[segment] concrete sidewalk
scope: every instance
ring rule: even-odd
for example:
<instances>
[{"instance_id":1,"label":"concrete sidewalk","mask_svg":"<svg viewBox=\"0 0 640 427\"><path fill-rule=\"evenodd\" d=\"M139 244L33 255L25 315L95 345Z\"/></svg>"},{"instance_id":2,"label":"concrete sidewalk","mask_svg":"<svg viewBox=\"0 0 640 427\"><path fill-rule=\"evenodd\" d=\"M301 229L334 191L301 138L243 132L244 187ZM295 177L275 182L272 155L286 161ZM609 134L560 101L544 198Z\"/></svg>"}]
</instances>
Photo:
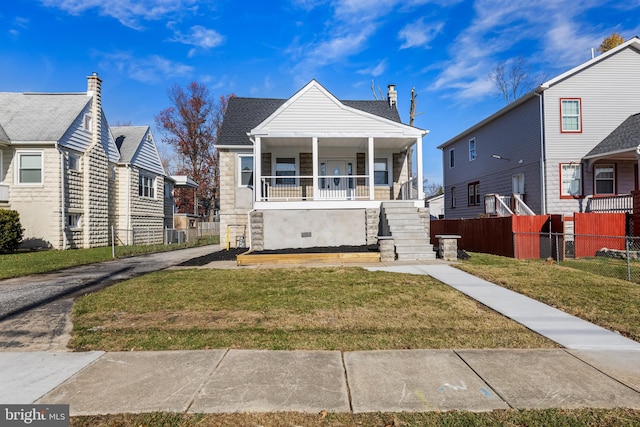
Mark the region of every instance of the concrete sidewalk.
<instances>
[{"instance_id":1,"label":"concrete sidewalk","mask_svg":"<svg viewBox=\"0 0 640 427\"><path fill-rule=\"evenodd\" d=\"M70 404L71 415L86 415L161 411L199 413L261 412L290 411L316 413L325 410L332 412L376 412L469 410L474 411L515 408L604 408L623 407L640 409L640 353L633 351L551 350L401 350L354 352L324 351L272 351L226 350L104 353L0 353L0 403ZM55 384L69 374L67 381Z\"/></svg>"}]
</instances>

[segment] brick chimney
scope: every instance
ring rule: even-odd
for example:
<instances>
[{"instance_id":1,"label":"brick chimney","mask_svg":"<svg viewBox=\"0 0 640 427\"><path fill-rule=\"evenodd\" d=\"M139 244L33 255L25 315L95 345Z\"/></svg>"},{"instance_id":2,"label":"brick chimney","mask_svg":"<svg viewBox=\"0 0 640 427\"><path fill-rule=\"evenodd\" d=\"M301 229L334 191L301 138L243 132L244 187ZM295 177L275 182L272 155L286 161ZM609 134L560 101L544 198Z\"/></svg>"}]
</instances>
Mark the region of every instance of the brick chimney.
<instances>
[{"instance_id":1,"label":"brick chimney","mask_svg":"<svg viewBox=\"0 0 640 427\"><path fill-rule=\"evenodd\" d=\"M395 85L393 84L389 84L388 87L388 94L387 98L388 102L391 107L396 107L397 109L397 93L395 89Z\"/></svg>"},{"instance_id":2,"label":"brick chimney","mask_svg":"<svg viewBox=\"0 0 640 427\"><path fill-rule=\"evenodd\" d=\"M87 76L88 84L87 95L92 96L93 97L91 109L91 117L92 125L91 123L92 135L92 143L100 143L101 137L101 118L102 114L101 95L101 85L102 81L94 71L91 76Z\"/></svg>"}]
</instances>

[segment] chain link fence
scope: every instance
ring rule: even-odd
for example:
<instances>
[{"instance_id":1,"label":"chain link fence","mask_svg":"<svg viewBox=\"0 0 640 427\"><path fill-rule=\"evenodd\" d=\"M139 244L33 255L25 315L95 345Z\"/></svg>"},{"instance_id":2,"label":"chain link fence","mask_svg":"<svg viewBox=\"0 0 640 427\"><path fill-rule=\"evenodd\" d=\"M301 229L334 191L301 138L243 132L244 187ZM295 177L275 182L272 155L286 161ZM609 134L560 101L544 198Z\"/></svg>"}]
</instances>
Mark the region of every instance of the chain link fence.
<instances>
[{"instance_id":1,"label":"chain link fence","mask_svg":"<svg viewBox=\"0 0 640 427\"><path fill-rule=\"evenodd\" d=\"M120 229L112 228L110 234L110 244L114 257L137 254L142 246L148 246L180 245L191 246L208 239L213 243L219 243L219 223L204 223L196 228L182 229L161 229L157 227L136 227L129 229Z\"/></svg>"},{"instance_id":2,"label":"chain link fence","mask_svg":"<svg viewBox=\"0 0 640 427\"><path fill-rule=\"evenodd\" d=\"M518 242L526 241L528 245L539 245L539 258L565 266L601 275L607 277L612 277L640 284L640 238L629 236L612 236L554 233L514 233L514 246L518 248Z\"/></svg>"}]
</instances>

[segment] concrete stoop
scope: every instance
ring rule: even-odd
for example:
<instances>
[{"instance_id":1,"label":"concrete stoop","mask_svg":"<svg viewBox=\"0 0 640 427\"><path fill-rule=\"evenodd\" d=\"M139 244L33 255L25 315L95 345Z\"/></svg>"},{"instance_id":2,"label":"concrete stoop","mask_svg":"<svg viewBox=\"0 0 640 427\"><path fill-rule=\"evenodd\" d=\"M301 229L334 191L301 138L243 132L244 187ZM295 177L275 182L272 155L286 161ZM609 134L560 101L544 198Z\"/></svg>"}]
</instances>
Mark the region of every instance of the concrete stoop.
<instances>
[{"instance_id":1,"label":"concrete stoop","mask_svg":"<svg viewBox=\"0 0 640 427\"><path fill-rule=\"evenodd\" d=\"M389 228L391 236L394 241L396 256L398 260L431 260L436 259L436 254L434 250L417 209L412 202L396 202L392 203L382 203L382 210Z\"/></svg>"}]
</instances>

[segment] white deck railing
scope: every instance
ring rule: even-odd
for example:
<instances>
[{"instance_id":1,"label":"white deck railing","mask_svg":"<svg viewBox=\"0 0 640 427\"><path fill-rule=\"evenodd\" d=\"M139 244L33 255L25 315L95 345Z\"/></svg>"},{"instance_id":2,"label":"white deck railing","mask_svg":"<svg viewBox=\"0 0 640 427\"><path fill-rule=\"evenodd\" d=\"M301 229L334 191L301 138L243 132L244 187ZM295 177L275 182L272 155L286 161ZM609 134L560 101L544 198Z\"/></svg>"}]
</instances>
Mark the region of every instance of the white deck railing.
<instances>
[{"instance_id":1,"label":"white deck railing","mask_svg":"<svg viewBox=\"0 0 640 427\"><path fill-rule=\"evenodd\" d=\"M594 212L613 213L620 212L633 213L633 197L630 195L614 195L616 196L595 197L591 196L587 197L585 212Z\"/></svg>"},{"instance_id":2,"label":"white deck railing","mask_svg":"<svg viewBox=\"0 0 640 427\"><path fill-rule=\"evenodd\" d=\"M370 200L369 176L365 175L318 176L318 188L313 188L313 176L261 176L262 194L258 201L297 201L332 200Z\"/></svg>"},{"instance_id":3,"label":"white deck railing","mask_svg":"<svg viewBox=\"0 0 640 427\"><path fill-rule=\"evenodd\" d=\"M400 193L403 200L417 200L419 195L418 178L414 177L407 181L401 184L401 191Z\"/></svg>"}]
</instances>

